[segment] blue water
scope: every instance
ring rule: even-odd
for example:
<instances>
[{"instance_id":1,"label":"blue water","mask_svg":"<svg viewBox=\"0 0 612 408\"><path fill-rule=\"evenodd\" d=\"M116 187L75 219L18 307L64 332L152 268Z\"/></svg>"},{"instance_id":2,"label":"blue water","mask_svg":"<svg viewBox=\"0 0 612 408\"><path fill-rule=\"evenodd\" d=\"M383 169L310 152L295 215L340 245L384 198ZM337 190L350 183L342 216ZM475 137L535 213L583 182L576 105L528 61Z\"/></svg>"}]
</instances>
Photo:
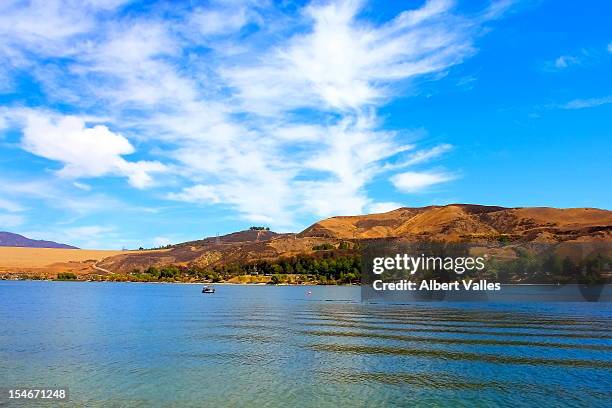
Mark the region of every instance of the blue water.
<instances>
[{"instance_id":1,"label":"blue water","mask_svg":"<svg viewBox=\"0 0 612 408\"><path fill-rule=\"evenodd\" d=\"M406 305L361 304L359 287L286 287L218 285L215 295L202 295L198 285L160 284L15 281L0 281L0 387L68 386L70 399L65 406L192 406L315 407L372 406L557 406L612 407L612 303L565 303L520 305L421 303Z\"/></svg>"}]
</instances>

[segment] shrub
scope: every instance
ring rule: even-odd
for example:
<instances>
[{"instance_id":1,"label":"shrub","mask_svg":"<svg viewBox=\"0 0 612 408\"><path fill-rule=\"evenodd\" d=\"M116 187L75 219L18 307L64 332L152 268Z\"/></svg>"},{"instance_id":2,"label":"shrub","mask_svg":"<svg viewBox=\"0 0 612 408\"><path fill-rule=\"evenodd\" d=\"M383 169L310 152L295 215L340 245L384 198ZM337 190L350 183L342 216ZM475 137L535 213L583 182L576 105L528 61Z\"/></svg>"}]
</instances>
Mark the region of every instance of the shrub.
<instances>
[{"instance_id":1,"label":"shrub","mask_svg":"<svg viewBox=\"0 0 612 408\"><path fill-rule=\"evenodd\" d=\"M339 245L338 249L343 250L347 250L351 249L351 244L349 242L343 241L339 244Z\"/></svg>"},{"instance_id":2,"label":"shrub","mask_svg":"<svg viewBox=\"0 0 612 408\"><path fill-rule=\"evenodd\" d=\"M323 244L313 246L312 249L316 251L321 250L331 250L336 248L331 244L327 243L323 243Z\"/></svg>"}]
</instances>

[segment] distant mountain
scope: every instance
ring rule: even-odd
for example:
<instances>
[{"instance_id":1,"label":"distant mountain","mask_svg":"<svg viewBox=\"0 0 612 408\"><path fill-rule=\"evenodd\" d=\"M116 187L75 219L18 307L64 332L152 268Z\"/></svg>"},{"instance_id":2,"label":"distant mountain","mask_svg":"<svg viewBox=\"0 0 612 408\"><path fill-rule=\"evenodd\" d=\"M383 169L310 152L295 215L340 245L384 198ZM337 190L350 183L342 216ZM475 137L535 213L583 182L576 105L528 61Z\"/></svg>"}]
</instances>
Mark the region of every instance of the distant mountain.
<instances>
[{"instance_id":1,"label":"distant mountain","mask_svg":"<svg viewBox=\"0 0 612 408\"><path fill-rule=\"evenodd\" d=\"M18 234L8 232L4 232L0 231L0 247L18 247L41 248L52 248L75 249L79 249L76 247L51 241L41 240L33 240Z\"/></svg>"}]
</instances>

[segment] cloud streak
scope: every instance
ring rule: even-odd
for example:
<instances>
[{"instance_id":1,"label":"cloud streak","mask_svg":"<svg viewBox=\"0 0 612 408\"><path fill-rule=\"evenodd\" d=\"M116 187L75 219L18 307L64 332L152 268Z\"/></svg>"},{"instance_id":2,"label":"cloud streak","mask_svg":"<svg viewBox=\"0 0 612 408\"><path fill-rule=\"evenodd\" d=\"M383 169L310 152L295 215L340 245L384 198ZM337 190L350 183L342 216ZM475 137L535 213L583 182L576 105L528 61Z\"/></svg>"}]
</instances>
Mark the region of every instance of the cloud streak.
<instances>
[{"instance_id":1,"label":"cloud streak","mask_svg":"<svg viewBox=\"0 0 612 408\"><path fill-rule=\"evenodd\" d=\"M416 78L438 76L478 52L474 44L485 22L500 17L509 2L494 3L490 8L467 16L456 11L452 1L431 0L378 22L366 17L366 2L353 0L314 2L293 13L274 3L243 2L238 5L215 1L205 7L180 7L169 15L154 10L144 17L121 12L122 1L79 2L51 0L30 5L12 2L1 9L0 28L8 40L0 52L0 58L17 74L28 70L45 91L47 100L71 104L67 111L31 108L25 113L14 106L7 107L10 116L23 115L11 124L22 133L20 147L31 153L62 164L57 176L72 179L116 176L125 177L134 188L161 188L164 199L205 206L221 206L248 220L268 223L276 228L289 229L308 217L358 213L384 207L367 190L377 177L391 178L400 192L411 192L451 178L431 171L395 173L440 157L452 148L447 144L421 149L406 137L408 130L386 131L378 108L407 93Z\"/></svg>"},{"instance_id":2,"label":"cloud streak","mask_svg":"<svg viewBox=\"0 0 612 408\"><path fill-rule=\"evenodd\" d=\"M394 175L391 179L391 181L396 188L402 192L411 193L421 192L434 185L450 181L456 178L454 175L440 172L405 172Z\"/></svg>"},{"instance_id":3,"label":"cloud streak","mask_svg":"<svg viewBox=\"0 0 612 408\"><path fill-rule=\"evenodd\" d=\"M564 104L560 106L563 109L573 110L591 108L612 103L612 96L607 96L605 97L594 98L580 99L575 99Z\"/></svg>"}]
</instances>

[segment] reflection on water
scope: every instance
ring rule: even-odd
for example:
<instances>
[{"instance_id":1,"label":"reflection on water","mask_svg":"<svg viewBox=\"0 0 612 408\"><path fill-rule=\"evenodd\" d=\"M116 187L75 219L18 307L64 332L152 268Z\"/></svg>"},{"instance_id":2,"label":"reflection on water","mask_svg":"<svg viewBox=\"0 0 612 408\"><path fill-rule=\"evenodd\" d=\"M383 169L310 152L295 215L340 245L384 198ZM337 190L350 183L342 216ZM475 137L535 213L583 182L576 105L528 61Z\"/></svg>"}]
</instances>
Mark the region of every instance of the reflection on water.
<instances>
[{"instance_id":1,"label":"reflection on water","mask_svg":"<svg viewBox=\"0 0 612 408\"><path fill-rule=\"evenodd\" d=\"M420 303L400 305L360 304L358 287L251 287L220 285L214 295L201 295L199 286L184 285L55 282L0 282L0 387L69 386L72 406L374 406L499 406L536 405L609 406L612 396L612 307L611 303L499 304Z\"/></svg>"}]
</instances>

